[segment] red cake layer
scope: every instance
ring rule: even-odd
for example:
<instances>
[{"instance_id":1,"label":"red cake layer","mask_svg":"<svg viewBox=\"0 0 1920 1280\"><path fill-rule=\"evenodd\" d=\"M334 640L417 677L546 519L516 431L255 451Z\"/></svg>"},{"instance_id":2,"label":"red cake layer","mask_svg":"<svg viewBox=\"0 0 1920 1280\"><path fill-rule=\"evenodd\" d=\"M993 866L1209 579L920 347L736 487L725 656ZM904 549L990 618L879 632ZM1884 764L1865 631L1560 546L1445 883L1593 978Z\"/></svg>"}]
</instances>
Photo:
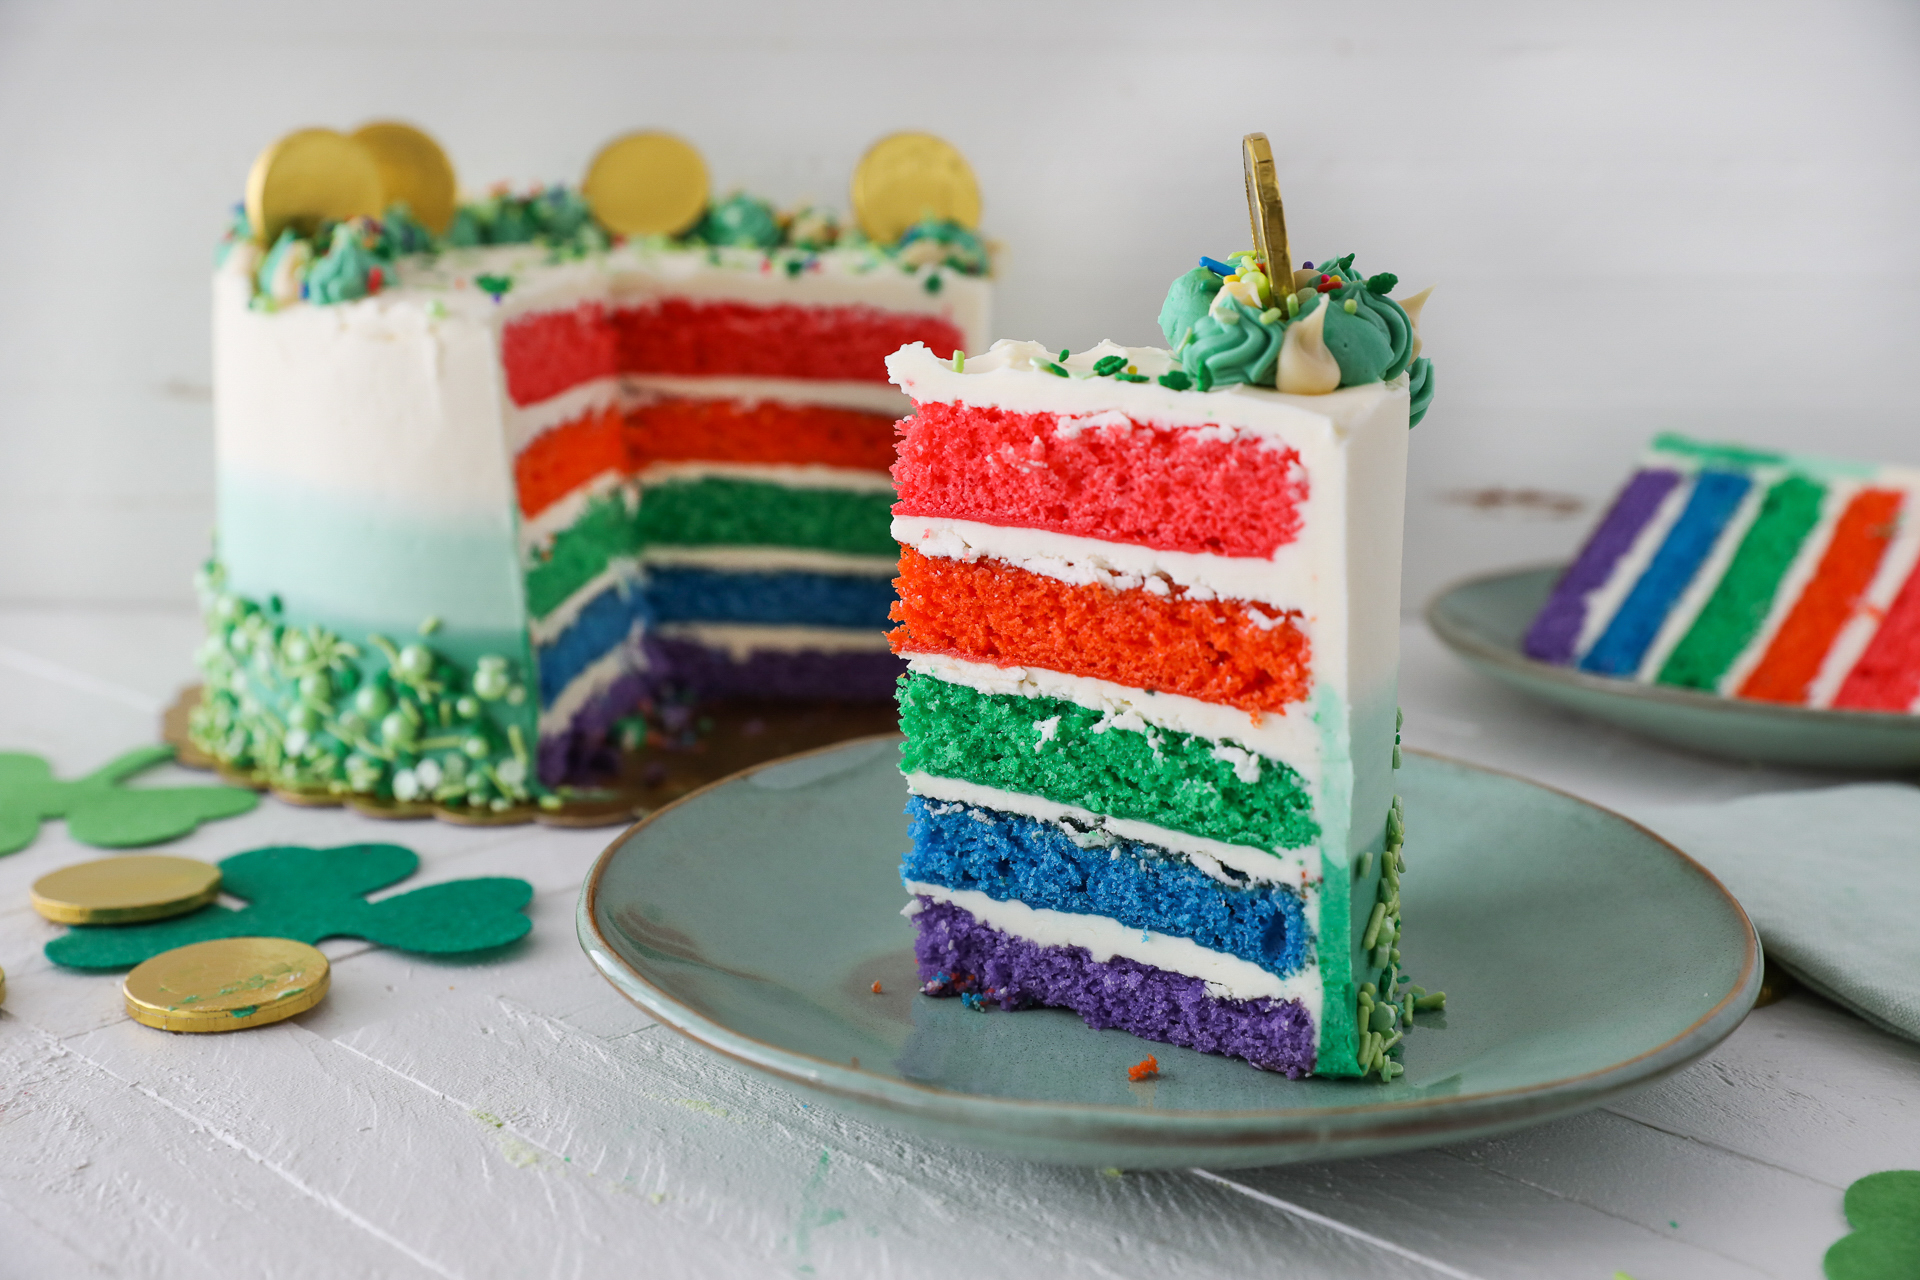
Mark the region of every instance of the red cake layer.
<instances>
[{"instance_id":1,"label":"red cake layer","mask_svg":"<svg viewBox=\"0 0 1920 1280\"><path fill-rule=\"evenodd\" d=\"M522 514L530 518L592 479L610 471L629 472L632 468L624 432L624 418L617 406L608 406L544 432L521 451L514 463L517 496Z\"/></svg>"},{"instance_id":2,"label":"red cake layer","mask_svg":"<svg viewBox=\"0 0 1920 1280\"><path fill-rule=\"evenodd\" d=\"M1855 495L1842 514L1815 573L1769 645L1763 657L1738 690L1741 697L1787 703L1805 703L1811 685L1840 630L1852 619L1894 536L1902 495L1897 491L1869 489Z\"/></svg>"},{"instance_id":3,"label":"red cake layer","mask_svg":"<svg viewBox=\"0 0 1920 1280\"><path fill-rule=\"evenodd\" d=\"M922 341L937 352L950 352L963 344L961 330L941 316L891 311L864 305L817 307L664 298L644 306L620 309L615 314L622 368L635 373L887 382L884 359L902 346Z\"/></svg>"},{"instance_id":4,"label":"red cake layer","mask_svg":"<svg viewBox=\"0 0 1920 1280\"><path fill-rule=\"evenodd\" d=\"M1906 712L1920 695L1920 566L1915 566L1862 655L1842 685L1833 703L1836 708L1893 712Z\"/></svg>"},{"instance_id":5,"label":"red cake layer","mask_svg":"<svg viewBox=\"0 0 1920 1280\"><path fill-rule=\"evenodd\" d=\"M509 397L519 406L534 404L588 381L618 373L620 352L618 338L604 308L591 302L570 310L533 313L509 321L502 332L501 355Z\"/></svg>"},{"instance_id":6,"label":"red cake layer","mask_svg":"<svg viewBox=\"0 0 1920 1280\"><path fill-rule=\"evenodd\" d=\"M1308 484L1297 453L1243 434L1235 440L1208 439L1202 429L1161 427L1139 423L1061 431L1054 413L1023 414L951 403L924 403L902 425L901 457L893 469L900 515L935 516L1041 529L1168 550L1266 558L1297 537Z\"/></svg>"},{"instance_id":7,"label":"red cake layer","mask_svg":"<svg viewBox=\"0 0 1920 1280\"><path fill-rule=\"evenodd\" d=\"M537 403L587 381L620 372L651 374L887 382L884 358L905 345L923 341L936 351L953 351L964 342L960 329L941 316L856 305L813 307L667 298L642 306L609 312L596 302L565 310L534 313L509 321L502 334L502 358L509 395L517 406Z\"/></svg>"},{"instance_id":8,"label":"red cake layer","mask_svg":"<svg viewBox=\"0 0 1920 1280\"><path fill-rule=\"evenodd\" d=\"M628 411L626 422L628 446L637 466L650 461L719 461L745 463L818 464L885 472L894 460L894 417L841 408L766 400L756 402L675 397L653 401Z\"/></svg>"},{"instance_id":9,"label":"red cake layer","mask_svg":"<svg viewBox=\"0 0 1920 1280\"><path fill-rule=\"evenodd\" d=\"M1137 588L1117 592L1099 584L1076 586L989 559L970 562L926 556L903 546L892 618L902 624L890 636L895 652L942 654L1007 666L1031 666L1258 711L1281 711L1310 693L1309 644L1291 614L1264 628L1253 619L1254 607L1232 600L1190 600L1179 587L1166 597Z\"/></svg>"}]
</instances>

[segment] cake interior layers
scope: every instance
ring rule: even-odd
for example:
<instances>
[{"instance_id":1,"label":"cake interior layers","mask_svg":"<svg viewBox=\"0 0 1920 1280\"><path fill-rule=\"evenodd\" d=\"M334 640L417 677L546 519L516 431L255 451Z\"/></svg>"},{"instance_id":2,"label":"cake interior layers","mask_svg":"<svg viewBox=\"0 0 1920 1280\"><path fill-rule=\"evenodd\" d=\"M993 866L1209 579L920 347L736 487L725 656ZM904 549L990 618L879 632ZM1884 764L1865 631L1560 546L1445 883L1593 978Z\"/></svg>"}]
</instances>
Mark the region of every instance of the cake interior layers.
<instances>
[{"instance_id":1,"label":"cake interior layers","mask_svg":"<svg viewBox=\"0 0 1920 1280\"><path fill-rule=\"evenodd\" d=\"M697 697L757 696L885 700L902 667L884 640L898 550L889 533L893 415L839 404L752 394L761 384L737 378L713 381L728 397L668 393L640 378L602 379L574 387L529 411L534 428L514 459L527 606L540 691L543 775L556 778L589 762L613 721L662 686ZM784 395L810 393L775 382Z\"/></svg>"},{"instance_id":2,"label":"cake interior layers","mask_svg":"<svg viewBox=\"0 0 1920 1280\"><path fill-rule=\"evenodd\" d=\"M1353 928L1352 894L1372 902L1381 870L1381 829L1353 813L1351 678L1376 679L1349 641L1345 530L1398 500L1397 480L1356 490L1348 464L1378 440L1386 465L1404 460L1405 405L1372 401L1336 434L1326 418L1247 399L1212 400L1230 421L1201 417L1163 388L1079 381L1098 358L1142 368L1163 355L1108 347L1063 361L1069 377L970 357L963 373L906 351L889 363L917 406L902 428L893 532L901 547L893 647L910 661L898 695L913 844L902 865L926 990L1015 1008L1038 1003L1072 1009L1093 1025L1223 1054L1293 1076L1365 1074L1352 1001L1373 973L1391 990L1397 925Z\"/></svg>"},{"instance_id":3,"label":"cake interior layers","mask_svg":"<svg viewBox=\"0 0 1920 1280\"><path fill-rule=\"evenodd\" d=\"M1659 438L1559 582L1526 636L1525 649L1534 658L1600 674L1739 697L1856 710L1912 712L1920 691L1920 474L1698 443L1670 435Z\"/></svg>"}]
</instances>

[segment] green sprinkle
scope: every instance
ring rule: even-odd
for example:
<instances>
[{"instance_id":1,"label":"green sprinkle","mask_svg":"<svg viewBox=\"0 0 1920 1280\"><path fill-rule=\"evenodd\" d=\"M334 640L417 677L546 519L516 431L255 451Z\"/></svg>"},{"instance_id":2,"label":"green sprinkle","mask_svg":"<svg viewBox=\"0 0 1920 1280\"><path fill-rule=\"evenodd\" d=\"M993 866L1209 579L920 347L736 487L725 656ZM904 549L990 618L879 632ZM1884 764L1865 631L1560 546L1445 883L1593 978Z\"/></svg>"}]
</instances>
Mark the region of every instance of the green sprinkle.
<instances>
[{"instance_id":1,"label":"green sprinkle","mask_svg":"<svg viewBox=\"0 0 1920 1280\"><path fill-rule=\"evenodd\" d=\"M1132 383L1145 383L1151 381L1148 376L1124 372L1114 375L1115 380Z\"/></svg>"},{"instance_id":2,"label":"green sprinkle","mask_svg":"<svg viewBox=\"0 0 1920 1280\"><path fill-rule=\"evenodd\" d=\"M1289 316L1294 316L1298 314L1301 309L1300 294L1289 294L1286 298L1286 308Z\"/></svg>"},{"instance_id":3,"label":"green sprinkle","mask_svg":"<svg viewBox=\"0 0 1920 1280\"><path fill-rule=\"evenodd\" d=\"M1174 370L1160 376L1157 380L1159 384L1176 391L1186 391L1192 386L1192 379L1182 370Z\"/></svg>"},{"instance_id":4,"label":"green sprinkle","mask_svg":"<svg viewBox=\"0 0 1920 1280\"><path fill-rule=\"evenodd\" d=\"M1062 348L1057 358L1063 364L1070 358L1070 348Z\"/></svg>"},{"instance_id":5,"label":"green sprinkle","mask_svg":"<svg viewBox=\"0 0 1920 1280\"><path fill-rule=\"evenodd\" d=\"M230 1016L237 1018L244 1018L252 1015L258 1011L259 1005L251 1005L234 1008L230 1012Z\"/></svg>"},{"instance_id":6,"label":"green sprinkle","mask_svg":"<svg viewBox=\"0 0 1920 1280\"><path fill-rule=\"evenodd\" d=\"M1070 377L1069 372L1058 364L1048 361L1040 361L1038 367L1059 377Z\"/></svg>"},{"instance_id":7,"label":"green sprinkle","mask_svg":"<svg viewBox=\"0 0 1920 1280\"><path fill-rule=\"evenodd\" d=\"M1363 879L1370 873L1373 857L1372 850L1363 851L1356 864L1355 871L1355 877Z\"/></svg>"},{"instance_id":8,"label":"green sprinkle","mask_svg":"<svg viewBox=\"0 0 1920 1280\"><path fill-rule=\"evenodd\" d=\"M483 274L476 277L474 282L476 286L493 297L496 302L513 288L513 281L510 276Z\"/></svg>"},{"instance_id":9,"label":"green sprinkle","mask_svg":"<svg viewBox=\"0 0 1920 1280\"><path fill-rule=\"evenodd\" d=\"M1357 300L1350 298L1343 303L1343 309L1347 314L1352 315L1357 314L1358 306Z\"/></svg>"},{"instance_id":10,"label":"green sprinkle","mask_svg":"<svg viewBox=\"0 0 1920 1280\"><path fill-rule=\"evenodd\" d=\"M1203 363L1199 369L1198 378L1198 391L1206 392L1212 389L1214 379L1210 367Z\"/></svg>"},{"instance_id":11,"label":"green sprinkle","mask_svg":"<svg viewBox=\"0 0 1920 1280\"><path fill-rule=\"evenodd\" d=\"M1098 360L1093 367L1093 372L1096 376L1107 377L1121 372L1127 364L1127 358L1119 355L1109 355Z\"/></svg>"},{"instance_id":12,"label":"green sprinkle","mask_svg":"<svg viewBox=\"0 0 1920 1280\"><path fill-rule=\"evenodd\" d=\"M1263 325L1271 326L1281 318L1283 314L1281 308L1275 307L1263 311L1258 318Z\"/></svg>"},{"instance_id":13,"label":"green sprinkle","mask_svg":"<svg viewBox=\"0 0 1920 1280\"><path fill-rule=\"evenodd\" d=\"M1396 733L1400 732L1404 726L1404 709L1396 708ZM1396 796L1395 804L1399 803Z\"/></svg>"},{"instance_id":14,"label":"green sprinkle","mask_svg":"<svg viewBox=\"0 0 1920 1280\"><path fill-rule=\"evenodd\" d=\"M957 349L953 352L952 361L952 369L957 373L964 372L965 360L965 356L963 351Z\"/></svg>"},{"instance_id":15,"label":"green sprinkle","mask_svg":"<svg viewBox=\"0 0 1920 1280\"><path fill-rule=\"evenodd\" d=\"M940 292L944 282L942 277L938 273L927 276L922 287L928 294L936 294Z\"/></svg>"},{"instance_id":16,"label":"green sprinkle","mask_svg":"<svg viewBox=\"0 0 1920 1280\"><path fill-rule=\"evenodd\" d=\"M1388 1062L1383 1065L1381 1075L1383 1081L1389 1082L1405 1074L1405 1067L1396 1062Z\"/></svg>"},{"instance_id":17,"label":"green sprinkle","mask_svg":"<svg viewBox=\"0 0 1920 1280\"><path fill-rule=\"evenodd\" d=\"M1395 771L1401 769L1403 764L1401 747L1396 743L1392 749L1392 767Z\"/></svg>"},{"instance_id":18,"label":"green sprinkle","mask_svg":"<svg viewBox=\"0 0 1920 1280\"><path fill-rule=\"evenodd\" d=\"M1367 278L1365 284L1369 292L1379 295L1385 295L1398 285L1398 277L1392 273L1380 273Z\"/></svg>"},{"instance_id":19,"label":"green sprinkle","mask_svg":"<svg viewBox=\"0 0 1920 1280\"><path fill-rule=\"evenodd\" d=\"M1370 951L1374 950L1386 918L1386 907L1383 901L1375 904L1362 940L1363 950Z\"/></svg>"},{"instance_id":20,"label":"green sprinkle","mask_svg":"<svg viewBox=\"0 0 1920 1280\"><path fill-rule=\"evenodd\" d=\"M418 626L418 633L423 636L430 635L439 630L442 624L441 619L437 616L429 616Z\"/></svg>"},{"instance_id":21,"label":"green sprinkle","mask_svg":"<svg viewBox=\"0 0 1920 1280\"><path fill-rule=\"evenodd\" d=\"M1445 1010L1446 994L1442 992L1435 992L1419 995L1415 1000L1415 1010L1424 1012Z\"/></svg>"}]
</instances>

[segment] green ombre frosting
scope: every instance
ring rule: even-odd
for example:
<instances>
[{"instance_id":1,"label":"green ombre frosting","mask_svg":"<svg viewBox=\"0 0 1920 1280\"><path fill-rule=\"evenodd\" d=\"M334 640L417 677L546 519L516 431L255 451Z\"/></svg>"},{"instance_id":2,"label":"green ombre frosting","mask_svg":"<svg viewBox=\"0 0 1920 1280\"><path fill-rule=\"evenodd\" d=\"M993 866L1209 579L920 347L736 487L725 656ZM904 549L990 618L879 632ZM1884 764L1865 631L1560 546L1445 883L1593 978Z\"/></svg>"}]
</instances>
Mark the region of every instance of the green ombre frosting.
<instances>
[{"instance_id":1,"label":"green ombre frosting","mask_svg":"<svg viewBox=\"0 0 1920 1280\"><path fill-rule=\"evenodd\" d=\"M1222 277L1205 267L1196 267L1177 278L1169 288L1159 316L1159 325L1170 348L1179 346L1189 329L1207 315L1215 296L1222 286Z\"/></svg>"},{"instance_id":2,"label":"green ombre frosting","mask_svg":"<svg viewBox=\"0 0 1920 1280\"><path fill-rule=\"evenodd\" d=\"M697 238L715 246L768 249L782 244L783 230L773 207L767 202L743 193L735 194L710 207L695 232Z\"/></svg>"},{"instance_id":3,"label":"green ombre frosting","mask_svg":"<svg viewBox=\"0 0 1920 1280\"><path fill-rule=\"evenodd\" d=\"M383 265L364 242L362 228L355 222L335 224L327 253L314 262L307 275L305 293L308 300L320 304L340 303L364 297L377 290L377 285L370 285L371 274Z\"/></svg>"},{"instance_id":4,"label":"green ombre frosting","mask_svg":"<svg viewBox=\"0 0 1920 1280\"><path fill-rule=\"evenodd\" d=\"M1182 365L1201 391L1234 384L1273 385L1285 326L1276 318L1263 321L1263 315L1272 316L1273 312L1261 312L1236 299L1216 297L1213 307L1191 326L1192 337L1177 352Z\"/></svg>"}]
</instances>

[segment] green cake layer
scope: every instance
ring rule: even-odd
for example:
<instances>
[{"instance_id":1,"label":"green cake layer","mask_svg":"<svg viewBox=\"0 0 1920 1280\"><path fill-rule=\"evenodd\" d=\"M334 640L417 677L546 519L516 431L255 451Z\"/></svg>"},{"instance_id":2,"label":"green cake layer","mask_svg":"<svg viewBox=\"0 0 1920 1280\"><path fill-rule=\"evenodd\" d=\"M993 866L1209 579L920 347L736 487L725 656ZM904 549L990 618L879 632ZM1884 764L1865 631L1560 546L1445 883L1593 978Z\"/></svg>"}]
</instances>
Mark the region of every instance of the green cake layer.
<instances>
[{"instance_id":1,"label":"green cake layer","mask_svg":"<svg viewBox=\"0 0 1920 1280\"><path fill-rule=\"evenodd\" d=\"M1307 847L1320 836L1304 780L1296 771L1272 759L1258 758L1258 780L1243 781L1231 759L1215 758L1218 741L1162 729L1142 732L1106 724L1102 713L1059 699L988 693L915 673L901 679L899 703L904 734L903 769L1046 798L1058 802L1235 844L1270 849Z\"/></svg>"},{"instance_id":2,"label":"green cake layer","mask_svg":"<svg viewBox=\"0 0 1920 1280\"><path fill-rule=\"evenodd\" d=\"M899 550L890 533L892 493L785 487L776 484L711 477L645 488L636 527L648 544L692 546L716 545L788 546L850 554L896 556Z\"/></svg>"},{"instance_id":3,"label":"green cake layer","mask_svg":"<svg viewBox=\"0 0 1920 1280\"><path fill-rule=\"evenodd\" d=\"M556 536L548 553L529 568L525 579L528 611L535 620L545 616L607 568L612 558L636 556L641 544L641 529L637 518L618 495L593 498L579 520Z\"/></svg>"}]
</instances>

